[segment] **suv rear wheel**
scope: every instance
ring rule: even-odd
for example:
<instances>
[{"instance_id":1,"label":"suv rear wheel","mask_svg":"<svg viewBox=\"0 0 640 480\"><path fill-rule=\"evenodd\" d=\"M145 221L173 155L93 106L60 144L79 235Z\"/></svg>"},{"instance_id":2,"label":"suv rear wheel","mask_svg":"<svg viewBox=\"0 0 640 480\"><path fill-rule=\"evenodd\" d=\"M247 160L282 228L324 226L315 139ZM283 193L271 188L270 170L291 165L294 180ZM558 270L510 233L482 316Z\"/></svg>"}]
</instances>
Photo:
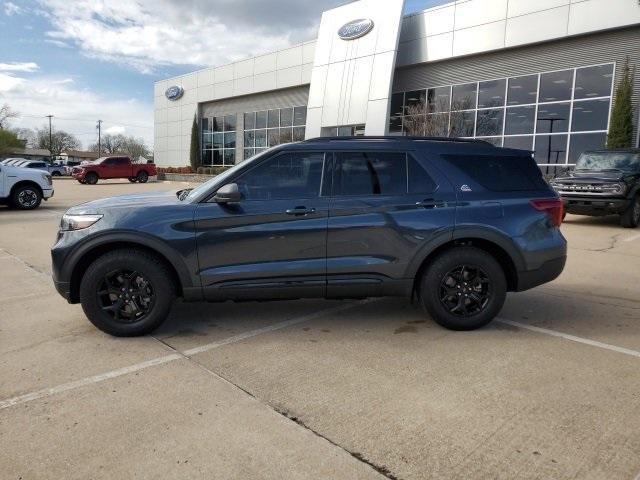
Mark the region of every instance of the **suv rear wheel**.
<instances>
[{"instance_id":1,"label":"suv rear wheel","mask_svg":"<svg viewBox=\"0 0 640 480\"><path fill-rule=\"evenodd\" d=\"M42 198L42 192L34 185L24 185L16 188L13 192L11 198L11 205L16 208L22 210L31 210L36 208L41 204Z\"/></svg>"},{"instance_id":2,"label":"suv rear wheel","mask_svg":"<svg viewBox=\"0 0 640 480\"><path fill-rule=\"evenodd\" d=\"M426 270L420 284L420 296L423 307L438 324L450 330L462 331L478 329L490 323L501 310L506 298L507 284L504 272L494 257L482 250L472 247L457 247L440 254Z\"/></svg>"},{"instance_id":3,"label":"suv rear wheel","mask_svg":"<svg viewBox=\"0 0 640 480\"><path fill-rule=\"evenodd\" d=\"M171 309L175 292L175 285L165 264L153 255L139 250L115 250L100 257L90 265L81 281L80 300L84 311L90 321L99 329L114 336L125 337L144 335L153 331L165 321Z\"/></svg>"},{"instance_id":4,"label":"suv rear wheel","mask_svg":"<svg viewBox=\"0 0 640 480\"><path fill-rule=\"evenodd\" d=\"M640 223L640 195L637 195L631 204L623 214L621 218L621 225L626 228L636 228Z\"/></svg>"}]
</instances>

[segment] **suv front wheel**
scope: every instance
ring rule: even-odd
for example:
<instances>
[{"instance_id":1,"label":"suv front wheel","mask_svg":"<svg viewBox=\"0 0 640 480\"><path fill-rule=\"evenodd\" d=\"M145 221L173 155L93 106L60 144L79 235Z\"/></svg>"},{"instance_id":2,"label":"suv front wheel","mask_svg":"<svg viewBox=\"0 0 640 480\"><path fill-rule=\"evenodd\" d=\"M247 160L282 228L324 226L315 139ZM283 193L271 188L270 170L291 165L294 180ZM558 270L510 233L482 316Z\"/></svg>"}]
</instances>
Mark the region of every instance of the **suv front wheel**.
<instances>
[{"instance_id":1,"label":"suv front wheel","mask_svg":"<svg viewBox=\"0 0 640 480\"><path fill-rule=\"evenodd\" d=\"M80 290L80 301L84 311L90 321L99 329L114 336L125 337L144 335L150 333L162 324L169 314L175 293L175 287L170 273L164 263L153 255L143 251L122 249L110 252L100 257L91 264L82 278Z\"/></svg>"},{"instance_id":2,"label":"suv front wheel","mask_svg":"<svg viewBox=\"0 0 640 480\"><path fill-rule=\"evenodd\" d=\"M636 196L631 203L627 209L623 214L621 218L621 225L626 228L637 228L640 224L640 195L636 195Z\"/></svg>"},{"instance_id":3,"label":"suv front wheel","mask_svg":"<svg viewBox=\"0 0 640 480\"><path fill-rule=\"evenodd\" d=\"M493 256L482 250L472 247L457 247L440 254L426 269L420 284L420 299L424 308L436 322L447 329L459 331L475 330L488 324L496 317L502 308L506 299L507 283L503 269Z\"/></svg>"}]
</instances>

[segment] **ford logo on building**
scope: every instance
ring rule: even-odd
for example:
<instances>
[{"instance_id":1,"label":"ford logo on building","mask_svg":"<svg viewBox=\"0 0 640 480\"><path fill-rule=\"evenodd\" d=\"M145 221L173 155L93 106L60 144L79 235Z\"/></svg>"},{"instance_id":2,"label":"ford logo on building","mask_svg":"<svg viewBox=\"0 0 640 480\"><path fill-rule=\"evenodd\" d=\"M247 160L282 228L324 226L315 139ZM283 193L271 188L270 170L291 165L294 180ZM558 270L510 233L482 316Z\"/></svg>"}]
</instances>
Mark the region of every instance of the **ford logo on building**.
<instances>
[{"instance_id":1,"label":"ford logo on building","mask_svg":"<svg viewBox=\"0 0 640 480\"><path fill-rule=\"evenodd\" d=\"M184 92L184 89L180 86L171 86L165 91L165 95L167 99L171 101L175 101L179 99L183 96Z\"/></svg>"},{"instance_id":2,"label":"ford logo on building","mask_svg":"<svg viewBox=\"0 0 640 480\"><path fill-rule=\"evenodd\" d=\"M338 36L343 40L354 40L362 37L368 34L372 30L374 26L374 22L370 19L360 19L349 22L341 27L338 32Z\"/></svg>"}]
</instances>

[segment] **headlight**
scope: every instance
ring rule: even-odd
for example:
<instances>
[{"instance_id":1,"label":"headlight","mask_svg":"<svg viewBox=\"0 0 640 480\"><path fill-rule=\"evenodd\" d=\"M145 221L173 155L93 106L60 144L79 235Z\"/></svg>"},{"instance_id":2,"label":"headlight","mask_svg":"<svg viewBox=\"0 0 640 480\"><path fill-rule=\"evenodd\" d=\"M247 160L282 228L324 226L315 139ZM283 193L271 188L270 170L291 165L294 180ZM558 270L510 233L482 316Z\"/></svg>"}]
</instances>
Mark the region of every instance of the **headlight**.
<instances>
[{"instance_id":1,"label":"headlight","mask_svg":"<svg viewBox=\"0 0 640 480\"><path fill-rule=\"evenodd\" d=\"M50 186L52 185L52 176L49 174L43 174L42 176L45 182Z\"/></svg>"},{"instance_id":2,"label":"headlight","mask_svg":"<svg viewBox=\"0 0 640 480\"><path fill-rule=\"evenodd\" d=\"M605 184L603 185L602 186L603 191L611 193L618 195L623 195L625 194L627 189L627 185L623 183L613 183L609 184Z\"/></svg>"},{"instance_id":3,"label":"headlight","mask_svg":"<svg viewBox=\"0 0 640 480\"><path fill-rule=\"evenodd\" d=\"M101 219L104 215L78 214L65 214L62 218L60 226L60 231L73 231L85 229L93 225Z\"/></svg>"}]
</instances>

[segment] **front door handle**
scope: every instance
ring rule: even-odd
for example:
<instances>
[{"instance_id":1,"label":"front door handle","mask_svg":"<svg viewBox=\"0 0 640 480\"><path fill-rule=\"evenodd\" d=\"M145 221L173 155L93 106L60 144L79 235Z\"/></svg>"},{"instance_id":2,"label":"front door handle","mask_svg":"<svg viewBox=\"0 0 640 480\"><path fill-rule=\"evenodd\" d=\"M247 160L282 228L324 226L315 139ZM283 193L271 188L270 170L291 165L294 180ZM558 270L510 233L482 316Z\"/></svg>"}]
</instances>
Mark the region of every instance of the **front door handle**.
<instances>
[{"instance_id":1,"label":"front door handle","mask_svg":"<svg viewBox=\"0 0 640 480\"><path fill-rule=\"evenodd\" d=\"M299 216L303 216L315 213L316 212L316 208L309 208L302 206L298 207L294 207L296 208L286 210L286 214L289 215Z\"/></svg>"},{"instance_id":2,"label":"front door handle","mask_svg":"<svg viewBox=\"0 0 640 480\"><path fill-rule=\"evenodd\" d=\"M446 204L445 202L436 201L435 199L427 199L416 203L416 206L420 208L429 209L445 208Z\"/></svg>"}]
</instances>

